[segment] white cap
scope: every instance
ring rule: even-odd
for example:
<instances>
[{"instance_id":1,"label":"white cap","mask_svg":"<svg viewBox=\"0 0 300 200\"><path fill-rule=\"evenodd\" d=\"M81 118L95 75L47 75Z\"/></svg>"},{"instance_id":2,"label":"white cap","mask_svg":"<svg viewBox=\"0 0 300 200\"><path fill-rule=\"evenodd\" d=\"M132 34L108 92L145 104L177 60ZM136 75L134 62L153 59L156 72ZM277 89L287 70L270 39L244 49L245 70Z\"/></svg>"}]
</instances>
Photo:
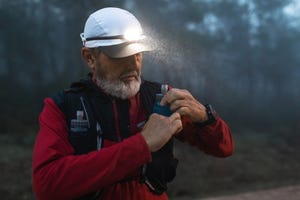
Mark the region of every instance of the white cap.
<instances>
[{"instance_id":1,"label":"white cap","mask_svg":"<svg viewBox=\"0 0 300 200\"><path fill-rule=\"evenodd\" d=\"M119 8L111 7L107 7L99 10L91 14L88 18L85 24L84 32L80 34L83 44L83 46L90 48L94 48L98 47L106 54L111 57L116 58L126 57L140 52L147 51L151 50L150 46L145 44L145 37L141 26L139 22L134 15L127 11Z\"/></svg>"}]
</instances>

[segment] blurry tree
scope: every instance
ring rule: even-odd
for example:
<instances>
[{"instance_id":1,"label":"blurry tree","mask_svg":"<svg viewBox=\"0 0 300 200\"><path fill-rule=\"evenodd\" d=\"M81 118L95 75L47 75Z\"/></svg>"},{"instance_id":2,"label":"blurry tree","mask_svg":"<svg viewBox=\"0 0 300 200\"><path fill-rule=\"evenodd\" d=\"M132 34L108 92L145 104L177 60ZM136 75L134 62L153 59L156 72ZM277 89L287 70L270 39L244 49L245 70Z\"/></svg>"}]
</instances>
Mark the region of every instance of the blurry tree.
<instances>
[{"instance_id":1,"label":"blurry tree","mask_svg":"<svg viewBox=\"0 0 300 200\"><path fill-rule=\"evenodd\" d=\"M176 87L189 88L200 99L214 103L219 111L236 126L260 127L284 121L286 126L295 125L295 120L300 114L293 108L298 104L299 94L299 67L300 58L296 55L300 48L299 42L299 31L294 20L292 25L284 10L293 0L282 1L236 0L221 1L217 0L196 0L190 1L168 0L139 1L135 0L91 1L51 0L47 1L33 0L18 0L14 1L0 1L0 78L2 90L0 102L2 113L0 119L6 123L0 124L3 131L11 128L11 124L16 121L20 124L31 126L36 123L36 116L41 108L43 96L50 95L59 88L68 87L68 83L85 75L87 71L80 57L81 42L79 37L86 19L90 13L102 7L109 6L123 7L133 12L145 26L145 30L157 41L158 52L149 53L149 57L145 56L147 65L144 69L144 75L148 78L169 83Z\"/></svg>"}]
</instances>

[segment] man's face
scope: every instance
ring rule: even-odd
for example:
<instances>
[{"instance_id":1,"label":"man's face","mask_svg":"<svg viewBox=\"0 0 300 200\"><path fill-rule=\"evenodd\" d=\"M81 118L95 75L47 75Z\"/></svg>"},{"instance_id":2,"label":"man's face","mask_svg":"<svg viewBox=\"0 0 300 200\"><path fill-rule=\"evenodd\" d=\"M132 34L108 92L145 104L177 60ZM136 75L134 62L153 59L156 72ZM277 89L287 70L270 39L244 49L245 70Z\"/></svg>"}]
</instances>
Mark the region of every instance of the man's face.
<instances>
[{"instance_id":1,"label":"man's face","mask_svg":"<svg viewBox=\"0 0 300 200\"><path fill-rule=\"evenodd\" d=\"M139 90L141 82L142 57L142 53L138 53L134 55L128 57L122 58L111 58L107 56L102 52L96 57L94 72L93 70L93 77L96 81L97 85L101 87L104 91L111 95L124 99L129 98L135 95Z\"/></svg>"}]
</instances>

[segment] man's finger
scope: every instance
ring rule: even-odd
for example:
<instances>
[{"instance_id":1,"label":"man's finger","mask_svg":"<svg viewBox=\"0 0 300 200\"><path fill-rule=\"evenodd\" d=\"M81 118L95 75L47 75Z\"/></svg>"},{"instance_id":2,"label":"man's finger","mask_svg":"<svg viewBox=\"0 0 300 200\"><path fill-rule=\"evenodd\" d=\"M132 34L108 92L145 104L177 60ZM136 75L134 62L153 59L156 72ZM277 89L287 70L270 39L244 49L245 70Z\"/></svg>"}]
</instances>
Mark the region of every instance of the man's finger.
<instances>
[{"instance_id":1,"label":"man's finger","mask_svg":"<svg viewBox=\"0 0 300 200\"><path fill-rule=\"evenodd\" d=\"M175 112L169 117L170 121L179 120L177 119L181 120L181 117L179 113Z\"/></svg>"},{"instance_id":2,"label":"man's finger","mask_svg":"<svg viewBox=\"0 0 300 200\"><path fill-rule=\"evenodd\" d=\"M172 88L172 89L168 91L164 97L162 98L161 103L163 105L167 105L165 104L171 103L176 100L183 99L184 99L184 95L182 93L180 89Z\"/></svg>"},{"instance_id":3,"label":"man's finger","mask_svg":"<svg viewBox=\"0 0 300 200\"><path fill-rule=\"evenodd\" d=\"M185 115L189 115L190 114L190 110L189 107L181 107L175 111L181 115L181 116Z\"/></svg>"},{"instance_id":4,"label":"man's finger","mask_svg":"<svg viewBox=\"0 0 300 200\"><path fill-rule=\"evenodd\" d=\"M174 103L173 101L171 105L170 103L170 108L173 112L178 110L179 108L184 107L190 107L191 103L189 101L185 100L175 100Z\"/></svg>"},{"instance_id":5,"label":"man's finger","mask_svg":"<svg viewBox=\"0 0 300 200\"><path fill-rule=\"evenodd\" d=\"M174 134L178 133L179 132L183 129L182 125L182 121L180 119L176 119L176 120L172 122L172 126Z\"/></svg>"}]
</instances>

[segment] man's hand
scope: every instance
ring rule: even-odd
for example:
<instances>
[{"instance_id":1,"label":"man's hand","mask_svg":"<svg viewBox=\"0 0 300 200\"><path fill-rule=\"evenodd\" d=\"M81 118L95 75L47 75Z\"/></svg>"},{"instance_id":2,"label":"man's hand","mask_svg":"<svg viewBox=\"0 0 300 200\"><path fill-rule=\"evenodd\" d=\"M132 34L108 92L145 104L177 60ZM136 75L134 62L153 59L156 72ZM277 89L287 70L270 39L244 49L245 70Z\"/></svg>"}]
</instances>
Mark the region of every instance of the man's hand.
<instances>
[{"instance_id":1,"label":"man's hand","mask_svg":"<svg viewBox=\"0 0 300 200\"><path fill-rule=\"evenodd\" d=\"M180 114L175 112L170 117L166 117L158 114L152 114L147 122L144 127L141 133L145 140L151 152L153 152L157 151L161 148L170 140L173 135L181 131L182 129L182 124Z\"/></svg>"},{"instance_id":2,"label":"man's hand","mask_svg":"<svg viewBox=\"0 0 300 200\"><path fill-rule=\"evenodd\" d=\"M164 105L170 104L170 108L173 112L177 112L182 116L186 115L187 116L194 122L203 122L207 120L208 118L205 106L198 101L192 96L190 92L186 90L173 88L174 89L169 90L166 94L161 101L161 104Z\"/></svg>"}]
</instances>

